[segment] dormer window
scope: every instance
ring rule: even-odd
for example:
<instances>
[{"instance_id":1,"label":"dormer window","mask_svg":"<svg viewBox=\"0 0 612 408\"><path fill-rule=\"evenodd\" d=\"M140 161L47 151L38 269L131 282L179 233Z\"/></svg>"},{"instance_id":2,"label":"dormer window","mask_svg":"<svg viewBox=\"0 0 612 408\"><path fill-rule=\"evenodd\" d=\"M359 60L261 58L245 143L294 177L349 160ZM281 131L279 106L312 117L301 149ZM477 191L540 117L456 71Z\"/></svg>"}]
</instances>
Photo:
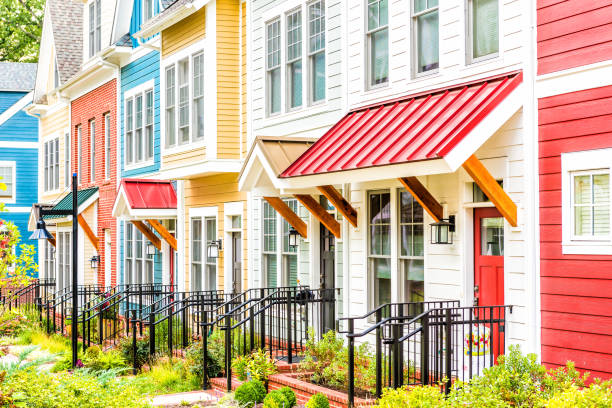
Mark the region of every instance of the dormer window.
<instances>
[{"instance_id":1,"label":"dormer window","mask_svg":"<svg viewBox=\"0 0 612 408\"><path fill-rule=\"evenodd\" d=\"M93 0L89 5L89 57L92 57L101 50L101 0Z\"/></svg>"}]
</instances>

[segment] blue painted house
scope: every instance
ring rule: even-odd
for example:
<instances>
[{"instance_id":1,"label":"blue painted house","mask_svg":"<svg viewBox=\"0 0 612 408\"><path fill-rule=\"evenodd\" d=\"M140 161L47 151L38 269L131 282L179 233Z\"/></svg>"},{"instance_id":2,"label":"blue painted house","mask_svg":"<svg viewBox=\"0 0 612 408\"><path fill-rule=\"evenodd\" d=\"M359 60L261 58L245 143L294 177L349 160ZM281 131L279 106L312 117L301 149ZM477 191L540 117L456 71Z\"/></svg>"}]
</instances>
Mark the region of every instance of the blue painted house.
<instances>
[{"instance_id":1,"label":"blue painted house","mask_svg":"<svg viewBox=\"0 0 612 408\"><path fill-rule=\"evenodd\" d=\"M6 190L0 190L0 202L4 204L6 212L0 214L0 218L14 223L20 231L22 243L37 245L36 242L28 240L29 235L27 226L32 205L38 201L38 119L27 114L23 109L32 103L36 72L36 64L0 62L0 181L8 186Z\"/></svg>"},{"instance_id":2,"label":"blue painted house","mask_svg":"<svg viewBox=\"0 0 612 408\"><path fill-rule=\"evenodd\" d=\"M132 35L139 31L142 24L158 15L161 9L168 4L156 0L119 0L113 30L113 37L117 46L132 47L132 53L121 67L119 96L119 146L118 153L120 176L122 180L145 178L150 179L155 177L160 168L161 149L160 140L160 69L159 36L148 39L144 46ZM115 206L124 209L113 214L119 218L119 284L134 283L169 283L168 278L162 276L162 258L160 250L156 250L154 255L147 255L147 240L130 220L147 222L142 218L129 213L129 201L125 200L126 207L122 205ZM166 227L173 230L173 222L165 221ZM125 199L123 195L119 194L117 200Z\"/></svg>"}]
</instances>

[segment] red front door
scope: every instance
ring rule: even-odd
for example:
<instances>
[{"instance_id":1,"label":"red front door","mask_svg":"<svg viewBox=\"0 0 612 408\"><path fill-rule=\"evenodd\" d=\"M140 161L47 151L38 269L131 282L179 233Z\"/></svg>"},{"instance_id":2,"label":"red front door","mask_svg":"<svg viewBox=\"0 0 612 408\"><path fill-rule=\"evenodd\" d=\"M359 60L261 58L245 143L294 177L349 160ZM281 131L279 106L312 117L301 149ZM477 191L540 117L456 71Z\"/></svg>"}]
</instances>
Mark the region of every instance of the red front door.
<instances>
[{"instance_id":1,"label":"red front door","mask_svg":"<svg viewBox=\"0 0 612 408\"><path fill-rule=\"evenodd\" d=\"M474 214L474 304L480 306L504 305L504 219L496 208L476 208Z\"/></svg>"}]
</instances>

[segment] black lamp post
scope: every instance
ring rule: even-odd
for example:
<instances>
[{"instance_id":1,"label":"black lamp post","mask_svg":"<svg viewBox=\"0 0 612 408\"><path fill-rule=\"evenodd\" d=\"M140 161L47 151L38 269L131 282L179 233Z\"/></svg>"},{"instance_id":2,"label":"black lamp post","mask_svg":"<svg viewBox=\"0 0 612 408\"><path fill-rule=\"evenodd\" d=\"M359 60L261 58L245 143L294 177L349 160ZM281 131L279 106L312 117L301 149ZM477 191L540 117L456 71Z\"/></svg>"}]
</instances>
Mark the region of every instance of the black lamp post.
<instances>
[{"instance_id":1,"label":"black lamp post","mask_svg":"<svg viewBox=\"0 0 612 408\"><path fill-rule=\"evenodd\" d=\"M30 237L30 239L53 239L53 235L47 231L43 217L46 216L65 216L72 215L72 295L72 320L71 324L72 367L76 367L78 356L78 289L78 285L77 281L78 275L78 225L77 221L78 213L78 201L77 174L73 172L72 181L72 209L60 210L62 209L51 209L39 208L39 219L37 222L37 228Z\"/></svg>"}]
</instances>

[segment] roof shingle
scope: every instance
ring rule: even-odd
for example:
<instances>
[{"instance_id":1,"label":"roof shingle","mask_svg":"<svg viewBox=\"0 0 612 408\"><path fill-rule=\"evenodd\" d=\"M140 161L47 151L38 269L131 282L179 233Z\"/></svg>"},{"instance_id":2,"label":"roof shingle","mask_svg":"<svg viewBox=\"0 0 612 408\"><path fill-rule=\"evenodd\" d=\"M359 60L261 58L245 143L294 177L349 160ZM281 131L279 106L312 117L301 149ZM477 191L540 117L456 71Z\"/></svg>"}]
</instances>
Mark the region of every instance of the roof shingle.
<instances>
[{"instance_id":1,"label":"roof shingle","mask_svg":"<svg viewBox=\"0 0 612 408\"><path fill-rule=\"evenodd\" d=\"M57 54L56 55L59 74L61 83L65 83L78 72L81 66L83 58L83 3L77 0L48 0L49 11L51 16L51 20L54 40Z\"/></svg>"}]
</instances>

